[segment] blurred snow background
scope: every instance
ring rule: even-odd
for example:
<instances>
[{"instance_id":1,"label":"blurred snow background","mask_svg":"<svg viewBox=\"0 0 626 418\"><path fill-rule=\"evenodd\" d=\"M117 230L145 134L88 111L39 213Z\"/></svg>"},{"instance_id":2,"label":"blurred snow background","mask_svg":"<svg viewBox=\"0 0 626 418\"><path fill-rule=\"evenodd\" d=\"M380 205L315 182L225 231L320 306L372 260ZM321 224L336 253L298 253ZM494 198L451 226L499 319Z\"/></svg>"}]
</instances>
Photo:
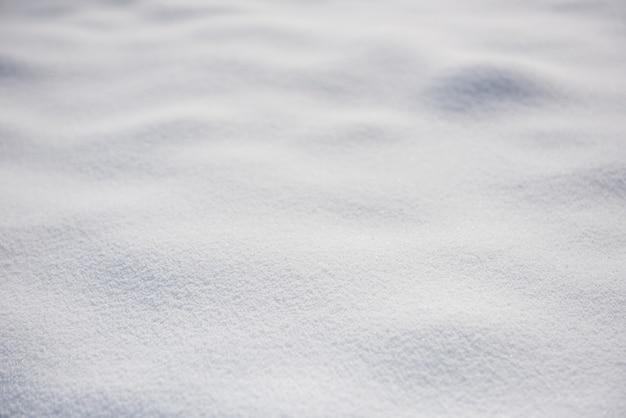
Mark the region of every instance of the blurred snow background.
<instances>
[{"instance_id":1,"label":"blurred snow background","mask_svg":"<svg viewBox=\"0 0 626 418\"><path fill-rule=\"evenodd\" d=\"M0 0L0 416L483 416L624 417L626 413L626 9L624 1L350 1L20 1Z\"/></svg>"}]
</instances>

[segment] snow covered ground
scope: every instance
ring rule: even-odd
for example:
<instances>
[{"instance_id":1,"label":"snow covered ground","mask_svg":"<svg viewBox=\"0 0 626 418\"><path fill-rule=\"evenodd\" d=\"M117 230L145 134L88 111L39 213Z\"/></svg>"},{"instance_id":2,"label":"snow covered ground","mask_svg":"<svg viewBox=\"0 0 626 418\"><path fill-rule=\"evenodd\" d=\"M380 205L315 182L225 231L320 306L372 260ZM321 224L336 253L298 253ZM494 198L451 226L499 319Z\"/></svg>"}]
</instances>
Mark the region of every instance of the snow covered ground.
<instances>
[{"instance_id":1,"label":"snow covered ground","mask_svg":"<svg viewBox=\"0 0 626 418\"><path fill-rule=\"evenodd\" d=\"M0 416L465 416L626 417L626 4L622 0L432 1L313 0L28 1L0 0Z\"/></svg>"}]
</instances>

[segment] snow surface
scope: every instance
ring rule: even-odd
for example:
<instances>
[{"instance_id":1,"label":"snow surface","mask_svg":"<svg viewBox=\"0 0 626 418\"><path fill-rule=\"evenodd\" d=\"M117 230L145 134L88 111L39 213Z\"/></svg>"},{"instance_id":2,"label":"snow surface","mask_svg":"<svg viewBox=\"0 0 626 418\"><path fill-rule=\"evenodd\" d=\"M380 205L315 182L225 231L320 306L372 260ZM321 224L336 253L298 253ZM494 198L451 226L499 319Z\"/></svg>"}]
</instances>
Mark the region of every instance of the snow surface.
<instances>
[{"instance_id":1,"label":"snow surface","mask_svg":"<svg viewBox=\"0 0 626 418\"><path fill-rule=\"evenodd\" d=\"M163 1L0 1L0 416L463 416L626 417L626 4L622 0L430 1L283 0Z\"/></svg>"}]
</instances>

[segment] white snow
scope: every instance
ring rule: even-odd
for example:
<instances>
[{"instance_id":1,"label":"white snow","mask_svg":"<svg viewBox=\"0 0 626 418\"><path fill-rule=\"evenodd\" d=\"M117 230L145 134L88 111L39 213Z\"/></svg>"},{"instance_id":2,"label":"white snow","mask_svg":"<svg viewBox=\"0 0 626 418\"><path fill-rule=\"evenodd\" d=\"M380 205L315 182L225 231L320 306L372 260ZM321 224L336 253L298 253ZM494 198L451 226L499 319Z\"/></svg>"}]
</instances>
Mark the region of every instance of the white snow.
<instances>
[{"instance_id":1,"label":"white snow","mask_svg":"<svg viewBox=\"0 0 626 418\"><path fill-rule=\"evenodd\" d=\"M622 0L443 1L265 0L6 1L0 1L0 416L450 416L624 417L626 412L626 6Z\"/></svg>"}]
</instances>

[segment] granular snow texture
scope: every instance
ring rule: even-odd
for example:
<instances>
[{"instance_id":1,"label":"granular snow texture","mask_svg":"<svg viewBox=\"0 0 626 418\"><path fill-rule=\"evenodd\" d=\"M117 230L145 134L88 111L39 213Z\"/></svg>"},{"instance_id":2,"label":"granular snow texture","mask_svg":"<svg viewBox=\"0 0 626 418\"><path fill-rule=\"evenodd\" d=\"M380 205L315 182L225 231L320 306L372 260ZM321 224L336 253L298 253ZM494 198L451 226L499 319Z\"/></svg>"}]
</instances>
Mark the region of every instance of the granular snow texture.
<instances>
[{"instance_id":1,"label":"granular snow texture","mask_svg":"<svg viewBox=\"0 0 626 418\"><path fill-rule=\"evenodd\" d=\"M349 416L414 417L419 416L626 417L626 4L622 0L430 1L143 0L129 1L0 0L0 417L159 416Z\"/></svg>"}]
</instances>

